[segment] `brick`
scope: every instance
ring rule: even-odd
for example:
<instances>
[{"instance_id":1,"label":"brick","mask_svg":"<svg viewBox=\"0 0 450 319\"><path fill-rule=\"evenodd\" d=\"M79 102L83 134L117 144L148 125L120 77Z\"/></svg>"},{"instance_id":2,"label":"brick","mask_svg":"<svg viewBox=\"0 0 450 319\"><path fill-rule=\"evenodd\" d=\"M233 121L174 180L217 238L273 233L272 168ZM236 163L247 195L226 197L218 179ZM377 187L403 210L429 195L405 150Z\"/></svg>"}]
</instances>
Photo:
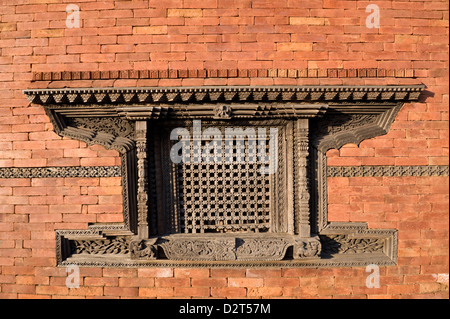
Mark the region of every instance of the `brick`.
<instances>
[{"instance_id":1,"label":"brick","mask_svg":"<svg viewBox=\"0 0 450 319\"><path fill-rule=\"evenodd\" d=\"M168 17L201 17L203 14L201 9L168 9L168 14L167 12Z\"/></svg>"},{"instance_id":2,"label":"brick","mask_svg":"<svg viewBox=\"0 0 450 319\"><path fill-rule=\"evenodd\" d=\"M87 190L89 195L111 195L109 196L117 195L121 195L123 190L121 186L116 186L102 185L102 183L100 183L101 187L94 187L88 186Z\"/></svg>"},{"instance_id":3,"label":"brick","mask_svg":"<svg viewBox=\"0 0 450 319\"><path fill-rule=\"evenodd\" d=\"M31 32L31 36L34 38L44 37L46 38L59 37L63 37L65 32L65 30L63 29L49 29L45 30L32 30Z\"/></svg>"},{"instance_id":4,"label":"brick","mask_svg":"<svg viewBox=\"0 0 450 319\"><path fill-rule=\"evenodd\" d=\"M80 161L80 165L83 166L115 166L116 164L116 159L113 157L107 157L99 158L95 157L97 158L81 158Z\"/></svg>"},{"instance_id":5,"label":"brick","mask_svg":"<svg viewBox=\"0 0 450 319\"><path fill-rule=\"evenodd\" d=\"M284 51L312 51L312 43L294 43L290 42L292 43L278 43L277 46L277 50Z\"/></svg>"},{"instance_id":6,"label":"brick","mask_svg":"<svg viewBox=\"0 0 450 319\"><path fill-rule=\"evenodd\" d=\"M100 36L109 35L120 35L133 34L133 28L130 24L130 26L122 26L106 27L100 28L98 29L98 33Z\"/></svg>"},{"instance_id":7,"label":"brick","mask_svg":"<svg viewBox=\"0 0 450 319\"><path fill-rule=\"evenodd\" d=\"M86 277L84 280L84 285L87 286L110 286L117 287L119 284L119 279L117 278L96 277Z\"/></svg>"},{"instance_id":8,"label":"brick","mask_svg":"<svg viewBox=\"0 0 450 319\"><path fill-rule=\"evenodd\" d=\"M387 293L390 294L402 294L415 293L419 292L420 288L420 286L416 284L401 284L399 285L389 285L387 288Z\"/></svg>"},{"instance_id":9,"label":"brick","mask_svg":"<svg viewBox=\"0 0 450 319\"><path fill-rule=\"evenodd\" d=\"M34 294L36 289L35 286L36 285L31 285L19 284L15 283L17 284L3 284L2 287L2 292L9 293L19 293L30 294Z\"/></svg>"},{"instance_id":10,"label":"brick","mask_svg":"<svg viewBox=\"0 0 450 319\"><path fill-rule=\"evenodd\" d=\"M247 296L250 298L265 297L265 298L270 297L279 297L283 295L283 289L280 287L264 287L260 288L249 288L247 292Z\"/></svg>"},{"instance_id":11,"label":"brick","mask_svg":"<svg viewBox=\"0 0 450 319\"><path fill-rule=\"evenodd\" d=\"M119 287L153 287L154 285L154 279L152 278L119 278Z\"/></svg>"},{"instance_id":12,"label":"brick","mask_svg":"<svg viewBox=\"0 0 450 319\"><path fill-rule=\"evenodd\" d=\"M136 277L137 274L137 270L135 269L120 269L106 268L104 269L103 270L103 276L106 277Z\"/></svg>"},{"instance_id":13,"label":"brick","mask_svg":"<svg viewBox=\"0 0 450 319\"><path fill-rule=\"evenodd\" d=\"M214 268L212 269L211 270L211 276L212 278L217 277L245 277L246 272L245 269L228 269Z\"/></svg>"},{"instance_id":14,"label":"brick","mask_svg":"<svg viewBox=\"0 0 450 319\"><path fill-rule=\"evenodd\" d=\"M0 277L0 283L4 284L6 283L10 283L14 284L18 278L16 280L16 276L12 275L3 275L1 276ZM19 277L18 275L17 277Z\"/></svg>"},{"instance_id":15,"label":"brick","mask_svg":"<svg viewBox=\"0 0 450 319\"><path fill-rule=\"evenodd\" d=\"M12 151L0 151L0 156L5 159L12 159L25 158L23 159L31 158L31 151L27 150L16 150Z\"/></svg>"},{"instance_id":16,"label":"brick","mask_svg":"<svg viewBox=\"0 0 450 319\"><path fill-rule=\"evenodd\" d=\"M247 269L246 272L246 277L262 278L269 277L281 277L281 269Z\"/></svg>"},{"instance_id":17,"label":"brick","mask_svg":"<svg viewBox=\"0 0 450 319\"><path fill-rule=\"evenodd\" d=\"M101 177L99 180L99 185L102 186L117 186L122 185L122 181L121 177Z\"/></svg>"},{"instance_id":18,"label":"brick","mask_svg":"<svg viewBox=\"0 0 450 319\"><path fill-rule=\"evenodd\" d=\"M166 277L168 278L158 277L160 278L155 278L155 287L161 287L165 288L170 287L189 287L190 285L190 279L188 278L172 278Z\"/></svg>"},{"instance_id":19,"label":"brick","mask_svg":"<svg viewBox=\"0 0 450 319\"><path fill-rule=\"evenodd\" d=\"M14 162L13 166L16 167L42 167L46 166L46 162L47 163L46 159L15 159Z\"/></svg>"},{"instance_id":20,"label":"brick","mask_svg":"<svg viewBox=\"0 0 450 319\"><path fill-rule=\"evenodd\" d=\"M174 295L174 289L172 288L139 288L139 297L143 297L154 298L158 297L161 298L173 297Z\"/></svg>"},{"instance_id":21,"label":"brick","mask_svg":"<svg viewBox=\"0 0 450 319\"><path fill-rule=\"evenodd\" d=\"M48 223L61 222L62 220L62 215L60 214L34 214L29 216L30 223Z\"/></svg>"},{"instance_id":22,"label":"brick","mask_svg":"<svg viewBox=\"0 0 450 319\"><path fill-rule=\"evenodd\" d=\"M175 287L174 290L174 297L188 296L195 297L209 297L210 295L210 289L205 287L190 287L186 288L182 287Z\"/></svg>"},{"instance_id":23,"label":"brick","mask_svg":"<svg viewBox=\"0 0 450 319\"><path fill-rule=\"evenodd\" d=\"M174 271L174 277L179 278L190 278L188 277L195 278L208 278L209 276L209 269L203 269L183 268L175 268Z\"/></svg>"},{"instance_id":24,"label":"brick","mask_svg":"<svg viewBox=\"0 0 450 319\"><path fill-rule=\"evenodd\" d=\"M114 62L115 60L115 54L109 54L91 53L84 53L80 54L80 62L88 63L91 62Z\"/></svg>"},{"instance_id":25,"label":"brick","mask_svg":"<svg viewBox=\"0 0 450 319\"><path fill-rule=\"evenodd\" d=\"M103 288L101 287L81 287L77 288L71 288L69 291L69 296L99 296L103 295Z\"/></svg>"},{"instance_id":26,"label":"brick","mask_svg":"<svg viewBox=\"0 0 450 319\"><path fill-rule=\"evenodd\" d=\"M226 298L239 298L246 297L247 293L246 288L230 287L214 287L212 288L211 289L211 297Z\"/></svg>"},{"instance_id":27,"label":"brick","mask_svg":"<svg viewBox=\"0 0 450 319\"><path fill-rule=\"evenodd\" d=\"M29 4L25 5L20 5L16 6L16 10L15 12L19 14L26 13L31 13L46 12L47 10L47 5L45 4L38 4L32 5Z\"/></svg>"},{"instance_id":28,"label":"brick","mask_svg":"<svg viewBox=\"0 0 450 319\"><path fill-rule=\"evenodd\" d=\"M184 0L183 3L183 7L186 8L201 8L199 9L208 8L217 8L218 2L217 0L208 0L202 1L200 4L198 1L194 0Z\"/></svg>"},{"instance_id":29,"label":"brick","mask_svg":"<svg viewBox=\"0 0 450 319\"><path fill-rule=\"evenodd\" d=\"M289 22L292 25L324 25L326 24L328 19L324 18L308 17L290 17Z\"/></svg>"},{"instance_id":30,"label":"brick","mask_svg":"<svg viewBox=\"0 0 450 319\"><path fill-rule=\"evenodd\" d=\"M51 149L78 148L79 146L79 141L69 140L61 140L57 141L46 141L46 145L45 143L47 149Z\"/></svg>"},{"instance_id":31,"label":"brick","mask_svg":"<svg viewBox=\"0 0 450 319\"><path fill-rule=\"evenodd\" d=\"M191 281L191 286L194 287L227 287L227 279L225 278L192 278Z\"/></svg>"},{"instance_id":32,"label":"brick","mask_svg":"<svg viewBox=\"0 0 450 319\"><path fill-rule=\"evenodd\" d=\"M298 287L300 282L298 278L264 278L264 287Z\"/></svg>"},{"instance_id":33,"label":"brick","mask_svg":"<svg viewBox=\"0 0 450 319\"><path fill-rule=\"evenodd\" d=\"M165 25L161 26L152 26L134 27L133 29L133 33L136 34L167 34L167 26Z\"/></svg>"},{"instance_id":34,"label":"brick","mask_svg":"<svg viewBox=\"0 0 450 319\"><path fill-rule=\"evenodd\" d=\"M261 278L228 278L228 286L231 287L262 287L263 285L263 279Z\"/></svg>"},{"instance_id":35,"label":"brick","mask_svg":"<svg viewBox=\"0 0 450 319\"><path fill-rule=\"evenodd\" d=\"M135 287L113 287L105 286L103 289L104 293L104 296L110 296L129 297L137 297L139 294L139 289Z\"/></svg>"},{"instance_id":36,"label":"brick","mask_svg":"<svg viewBox=\"0 0 450 319\"><path fill-rule=\"evenodd\" d=\"M39 205L28 206L16 205L14 208L15 213L18 214L47 214L49 211L49 209L47 205L43 205L39 206Z\"/></svg>"},{"instance_id":37,"label":"brick","mask_svg":"<svg viewBox=\"0 0 450 319\"><path fill-rule=\"evenodd\" d=\"M106 205L102 204L104 205L92 205L88 206L88 213L93 214L102 214L106 215L108 213L121 213L123 208L122 205L117 205L119 204L113 205ZM104 218L106 216L99 216L99 218L103 217Z\"/></svg>"},{"instance_id":38,"label":"brick","mask_svg":"<svg viewBox=\"0 0 450 319\"><path fill-rule=\"evenodd\" d=\"M36 294L41 295L67 295L69 290L66 286L36 286Z\"/></svg>"}]
</instances>

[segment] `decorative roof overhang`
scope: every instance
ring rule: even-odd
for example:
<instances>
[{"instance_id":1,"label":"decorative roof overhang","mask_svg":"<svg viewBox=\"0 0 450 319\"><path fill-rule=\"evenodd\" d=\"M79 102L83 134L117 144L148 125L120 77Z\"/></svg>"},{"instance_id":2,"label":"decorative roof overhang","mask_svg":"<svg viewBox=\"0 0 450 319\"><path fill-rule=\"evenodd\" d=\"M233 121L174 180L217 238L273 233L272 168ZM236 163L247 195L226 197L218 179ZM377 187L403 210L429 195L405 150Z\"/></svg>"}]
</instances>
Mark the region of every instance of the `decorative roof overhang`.
<instances>
[{"instance_id":1,"label":"decorative roof overhang","mask_svg":"<svg viewBox=\"0 0 450 319\"><path fill-rule=\"evenodd\" d=\"M408 86L268 86L256 87L238 86L143 88L78 88L23 90L30 103L43 105L58 135L75 138L90 144L97 143L124 153L131 148L133 143L126 134L110 134L106 132L95 132L91 129L82 126L77 128L68 124L66 119L71 119L112 117L129 120L160 119L252 119L285 118L310 118L319 117L325 114L378 114L389 111L385 118L369 130L365 127L365 133L351 131L337 136L333 134L333 139L326 138L321 144L322 149L338 148L347 143L358 143L363 139L385 134L398 110L396 107L406 102L417 101L425 85L412 85ZM128 126L125 122L116 121L116 125ZM129 132L123 126L122 131Z\"/></svg>"},{"instance_id":2,"label":"decorative roof overhang","mask_svg":"<svg viewBox=\"0 0 450 319\"><path fill-rule=\"evenodd\" d=\"M23 90L30 102L45 105L87 105L91 104L128 105L158 105L163 109L169 109L181 103L197 104L214 103L258 103L265 102L270 103L274 102L291 103L325 102L336 106L342 103L361 102L398 102L417 101L425 85L411 85L409 86L268 86L258 87L236 86L188 87L148 88L82 88Z\"/></svg>"}]
</instances>

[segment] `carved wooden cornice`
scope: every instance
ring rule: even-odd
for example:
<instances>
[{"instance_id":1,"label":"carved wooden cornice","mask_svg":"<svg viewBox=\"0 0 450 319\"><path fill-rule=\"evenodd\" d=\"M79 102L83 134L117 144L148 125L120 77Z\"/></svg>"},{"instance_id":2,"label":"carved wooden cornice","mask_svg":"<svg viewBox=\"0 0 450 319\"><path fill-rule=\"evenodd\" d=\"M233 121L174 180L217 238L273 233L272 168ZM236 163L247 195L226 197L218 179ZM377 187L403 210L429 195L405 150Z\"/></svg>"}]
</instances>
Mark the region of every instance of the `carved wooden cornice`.
<instances>
[{"instance_id":1,"label":"carved wooden cornice","mask_svg":"<svg viewBox=\"0 0 450 319\"><path fill-rule=\"evenodd\" d=\"M282 102L286 103L293 102L314 102L327 101L331 102L374 101L380 102L417 101L425 85L411 85L409 86L283 86L249 87L244 86L190 87L148 88L89 88L24 90L24 94L28 97L30 102L44 105L79 104L83 105L92 104L160 104L193 103L197 104L231 102L239 103L250 102Z\"/></svg>"},{"instance_id":2,"label":"carved wooden cornice","mask_svg":"<svg viewBox=\"0 0 450 319\"><path fill-rule=\"evenodd\" d=\"M133 137L124 133L134 130L129 128L130 124L125 120L170 119L188 119L195 118L220 120L239 119L302 118L313 118L322 116L326 113L335 114L385 114L379 117L377 122L362 128L356 124L354 129L324 137L320 142L321 150L340 147L347 143L359 144L362 140L385 134L402 104L406 102L417 101L425 85L412 85L408 86L280 86L252 87L242 86L143 88L83 88L23 90L30 102L43 105L56 131L59 135L80 140L88 144L99 144L111 149L124 153L135 147ZM93 128L71 123L71 119L79 120L87 117L97 119ZM113 129L105 127L103 118L117 118L112 125Z\"/></svg>"}]
</instances>

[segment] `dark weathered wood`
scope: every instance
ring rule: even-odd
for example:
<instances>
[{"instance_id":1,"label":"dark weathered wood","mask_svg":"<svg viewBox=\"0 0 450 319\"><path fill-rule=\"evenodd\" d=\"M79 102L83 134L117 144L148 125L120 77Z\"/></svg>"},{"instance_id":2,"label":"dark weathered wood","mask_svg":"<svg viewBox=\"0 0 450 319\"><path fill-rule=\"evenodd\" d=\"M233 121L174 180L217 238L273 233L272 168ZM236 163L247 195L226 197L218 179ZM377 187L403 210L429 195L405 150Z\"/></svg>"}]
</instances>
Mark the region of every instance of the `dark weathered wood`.
<instances>
[{"instance_id":1,"label":"dark weathered wood","mask_svg":"<svg viewBox=\"0 0 450 319\"><path fill-rule=\"evenodd\" d=\"M263 266L286 263L286 258L292 262L291 266L318 266L328 264L322 259L331 255L346 256L331 264L339 266L358 265L369 262L391 264L396 262L397 234L395 230L368 230L366 223L329 223L327 218L326 187L327 171L325 153L328 149L341 147L347 143L359 144L362 140L386 134L403 103L418 100L424 86L312 86L260 87L221 87L66 89L24 90L30 102L43 105L58 135L118 150L122 155L122 176L124 183L124 225L106 224L93 225L87 230L57 231L57 257L59 265L70 262L82 265L110 265L114 266L175 264L179 261L192 266L198 266L198 262L211 262L203 265L242 266L256 265ZM169 161L167 137L162 137L163 127L177 124L188 128L194 120L203 120L212 125L229 127L238 126L254 127L269 125L280 128L277 153L280 158L280 170L270 178L270 208L266 223L250 227L241 221L253 222L245 215L229 218L235 223L229 227L218 226L224 219L198 209L194 216L181 212L183 205L180 194L187 186L175 165ZM192 216L194 231L187 231L182 223ZM354 260L346 255L348 251L356 252ZM172 260L164 262L164 255Z\"/></svg>"}]
</instances>

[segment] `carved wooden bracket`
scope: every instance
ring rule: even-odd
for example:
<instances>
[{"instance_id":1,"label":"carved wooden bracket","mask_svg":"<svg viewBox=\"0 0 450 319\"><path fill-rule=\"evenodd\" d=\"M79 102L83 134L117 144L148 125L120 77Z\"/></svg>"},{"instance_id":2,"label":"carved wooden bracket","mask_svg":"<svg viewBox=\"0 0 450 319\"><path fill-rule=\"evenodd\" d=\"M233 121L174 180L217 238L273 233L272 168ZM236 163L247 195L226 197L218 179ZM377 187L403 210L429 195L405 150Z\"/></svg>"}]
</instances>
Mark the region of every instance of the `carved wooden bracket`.
<instances>
[{"instance_id":1,"label":"carved wooden bracket","mask_svg":"<svg viewBox=\"0 0 450 319\"><path fill-rule=\"evenodd\" d=\"M121 152L124 205L124 224L92 224L88 230L71 230L57 231L57 250L58 264L76 263L81 265L138 266L268 266L304 267L365 265L369 262L387 265L396 263L397 230L368 229L366 223L330 223L327 218L326 151L387 133L399 110L405 102L418 101L424 85L409 86L328 86L133 88L24 90L30 102L43 105L57 133L90 144L97 144ZM215 127L221 132L228 128L243 127L276 127L278 131L277 150L280 154L277 174L262 178L247 177L248 182L261 186L252 188L242 184L242 177L234 180L229 176L243 174L253 177L256 171L249 165L202 166L173 164L168 157L170 145L168 134L173 127L180 126L188 129L195 120L202 120L206 127ZM224 183L220 199L211 189L221 188ZM214 178L197 176L210 172Z\"/></svg>"}]
</instances>

